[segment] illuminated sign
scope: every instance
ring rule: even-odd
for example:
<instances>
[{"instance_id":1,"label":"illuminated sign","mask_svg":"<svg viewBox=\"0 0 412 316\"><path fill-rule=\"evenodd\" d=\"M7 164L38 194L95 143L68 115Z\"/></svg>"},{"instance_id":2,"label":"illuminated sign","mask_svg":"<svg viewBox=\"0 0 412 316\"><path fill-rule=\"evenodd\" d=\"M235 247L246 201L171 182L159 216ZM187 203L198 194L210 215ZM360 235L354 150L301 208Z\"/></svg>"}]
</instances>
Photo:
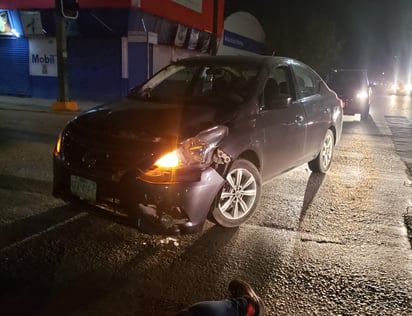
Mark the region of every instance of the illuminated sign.
<instances>
[{"instance_id":1,"label":"illuminated sign","mask_svg":"<svg viewBox=\"0 0 412 316\"><path fill-rule=\"evenodd\" d=\"M44 76L57 77L57 61L56 40L53 38L43 39L29 39L29 61L30 75L35 76Z\"/></svg>"},{"instance_id":2,"label":"illuminated sign","mask_svg":"<svg viewBox=\"0 0 412 316\"><path fill-rule=\"evenodd\" d=\"M12 28L10 23L10 19L8 13L8 11L2 10L4 11L0 11L0 35L13 35Z\"/></svg>"}]
</instances>

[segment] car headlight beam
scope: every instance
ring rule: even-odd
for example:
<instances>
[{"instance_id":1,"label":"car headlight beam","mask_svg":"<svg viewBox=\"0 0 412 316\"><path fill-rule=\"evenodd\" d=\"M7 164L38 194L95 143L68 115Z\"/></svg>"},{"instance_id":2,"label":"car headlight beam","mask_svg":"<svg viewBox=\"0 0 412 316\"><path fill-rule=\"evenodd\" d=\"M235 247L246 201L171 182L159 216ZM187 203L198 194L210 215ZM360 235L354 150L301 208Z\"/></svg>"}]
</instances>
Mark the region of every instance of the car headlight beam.
<instances>
[{"instance_id":1,"label":"car headlight beam","mask_svg":"<svg viewBox=\"0 0 412 316\"><path fill-rule=\"evenodd\" d=\"M157 160L154 164L156 167L163 168L175 168L179 166L179 158L176 151L175 151L168 153Z\"/></svg>"},{"instance_id":2,"label":"car headlight beam","mask_svg":"<svg viewBox=\"0 0 412 316\"><path fill-rule=\"evenodd\" d=\"M360 91L356 94L356 98L363 100L367 99L368 95L369 94L365 91Z\"/></svg>"}]
</instances>

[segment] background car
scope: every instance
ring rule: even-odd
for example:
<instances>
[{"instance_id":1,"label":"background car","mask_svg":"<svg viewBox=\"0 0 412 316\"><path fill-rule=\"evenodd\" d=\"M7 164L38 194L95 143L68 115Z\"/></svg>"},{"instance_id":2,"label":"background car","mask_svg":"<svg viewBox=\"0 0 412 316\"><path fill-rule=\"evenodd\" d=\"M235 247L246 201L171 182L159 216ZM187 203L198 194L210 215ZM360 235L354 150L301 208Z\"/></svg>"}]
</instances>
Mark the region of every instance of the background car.
<instances>
[{"instance_id":1,"label":"background car","mask_svg":"<svg viewBox=\"0 0 412 316\"><path fill-rule=\"evenodd\" d=\"M208 56L181 60L164 68L140 87L136 88L124 99L89 110L68 123L58 140L54 154L54 173L53 194L68 201L80 201L124 215L134 225L143 231L151 233L173 234L194 232L201 228L207 218L224 227L235 227L241 225L253 214L259 202L262 183L307 161L311 170L324 173L330 168L335 145L339 142L342 130L342 108L339 98L312 69L298 61L287 58L264 56L245 57L235 56Z\"/></svg>"},{"instance_id":2,"label":"background car","mask_svg":"<svg viewBox=\"0 0 412 316\"><path fill-rule=\"evenodd\" d=\"M360 114L362 120L366 120L369 115L372 90L372 84L369 83L367 71L362 69L338 69L340 70L335 70L328 75L326 81L329 87L337 93L344 103L344 114L349 115Z\"/></svg>"},{"instance_id":3,"label":"background car","mask_svg":"<svg viewBox=\"0 0 412 316\"><path fill-rule=\"evenodd\" d=\"M411 84L407 84L404 82L400 80L399 80L392 84L390 91L391 94L398 95L410 96L412 91L412 86Z\"/></svg>"}]
</instances>

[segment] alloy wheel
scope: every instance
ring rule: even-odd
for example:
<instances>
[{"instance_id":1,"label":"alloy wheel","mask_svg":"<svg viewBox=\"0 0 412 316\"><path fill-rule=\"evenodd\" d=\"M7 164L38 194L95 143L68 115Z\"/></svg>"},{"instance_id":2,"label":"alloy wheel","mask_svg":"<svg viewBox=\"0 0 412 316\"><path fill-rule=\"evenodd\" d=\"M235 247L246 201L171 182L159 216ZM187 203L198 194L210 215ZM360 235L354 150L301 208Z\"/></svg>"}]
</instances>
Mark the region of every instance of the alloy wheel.
<instances>
[{"instance_id":1,"label":"alloy wheel","mask_svg":"<svg viewBox=\"0 0 412 316\"><path fill-rule=\"evenodd\" d=\"M321 155L321 162L324 169L327 169L331 161L333 153L333 136L331 133L327 133L326 137L325 137L324 141L320 155Z\"/></svg>"},{"instance_id":2,"label":"alloy wheel","mask_svg":"<svg viewBox=\"0 0 412 316\"><path fill-rule=\"evenodd\" d=\"M258 190L257 189L257 182L253 174L249 170L242 168L236 168L229 172L226 178L226 182L223 188L218 205L219 210L223 216L231 220L237 220L247 215L253 207Z\"/></svg>"}]
</instances>

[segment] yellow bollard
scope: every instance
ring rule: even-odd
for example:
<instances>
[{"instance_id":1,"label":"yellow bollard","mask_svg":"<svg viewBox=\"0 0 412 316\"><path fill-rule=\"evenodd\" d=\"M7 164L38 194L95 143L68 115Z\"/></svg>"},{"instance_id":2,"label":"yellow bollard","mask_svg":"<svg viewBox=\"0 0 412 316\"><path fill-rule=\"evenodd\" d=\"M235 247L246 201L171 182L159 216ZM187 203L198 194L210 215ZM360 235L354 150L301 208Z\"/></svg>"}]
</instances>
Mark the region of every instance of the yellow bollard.
<instances>
[{"instance_id":1,"label":"yellow bollard","mask_svg":"<svg viewBox=\"0 0 412 316\"><path fill-rule=\"evenodd\" d=\"M52 109L56 111L78 111L78 106L76 102L74 101L55 101L52 105Z\"/></svg>"}]
</instances>

